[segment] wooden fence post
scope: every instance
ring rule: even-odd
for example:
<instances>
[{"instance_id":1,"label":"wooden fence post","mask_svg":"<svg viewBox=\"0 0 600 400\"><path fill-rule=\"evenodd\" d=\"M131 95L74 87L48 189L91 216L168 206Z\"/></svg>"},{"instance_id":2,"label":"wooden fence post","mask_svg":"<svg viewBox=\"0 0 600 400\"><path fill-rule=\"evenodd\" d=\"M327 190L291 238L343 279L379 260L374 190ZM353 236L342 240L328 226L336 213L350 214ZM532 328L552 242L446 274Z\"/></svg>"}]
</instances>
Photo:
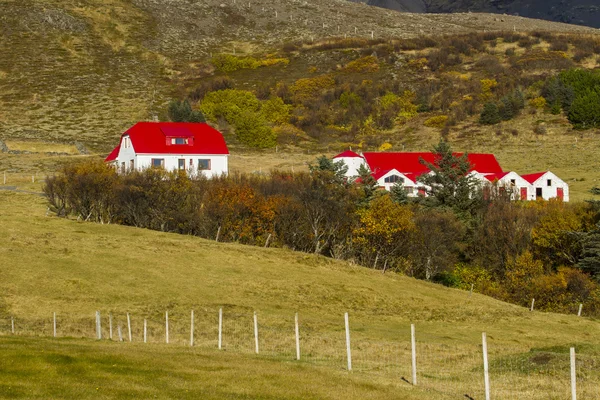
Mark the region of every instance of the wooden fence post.
<instances>
[{"instance_id":1,"label":"wooden fence post","mask_svg":"<svg viewBox=\"0 0 600 400\"><path fill-rule=\"evenodd\" d=\"M415 387L417 384L417 373L416 352L416 342L415 325L411 323L411 354L412 376L412 382Z\"/></svg>"},{"instance_id":2,"label":"wooden fence post","mask_svg":"<svg viewBox=\"0 0 600 400\"><path fill-rule=\"evenodd\" d=\"M255 353L258 354L259 354L259 348L258 329L258 325L257 314L255 310L254 313L254 328L255 348Z\"/></svg>"},{"instance_id":3,"label":"wooden fence post","mask_svg":"<svg viewBox=\"0 0 600 400\"><path fill-rule=\"evenodd\" d=\"M144 343L147 343L147 321L145 318L144 320L143 333L144 339Z\"/></svg>"},{"instance_id":4,"label":"wooden fence post","mask_svg":"<svg viewBox=\"0 0 600 400\"><path fill-rule=\"evenodd\" d=\"M219 311L218 331L218 349L221 350L222 348L222 324L223 320L222 315L222 308L220 308Z\"/></svg>"},{"instance_id":5,"label":"wooden fence post","mask_svg":"<svg viewBox=\"0 0 600 400\"><path fill-rule=\"evenodd\" d=\"M483 360L484 366L484 376L485 396L485 400L490 400L490 392L489 371L488 362L487 343L487 339L486 334L484 331L482 334Z\"/></svg>"},{"instance_id":6,"label":"wooden fence post","mask_svg":"<svg viewBox=\"0 0 600 400\"><path fill-rule=\"evenodd\" d=\"M192 310L191 313L191 319L190 338L190 346L193 347L194 345L194 310Z\"/></svg>"},{"instance_id":7,"label":"wooden fence post","mask_svg":"<svg viewBox=\"0 0 600 400\"><path fill-rule=\"evenodd\" d=\"M346 341L347 359L347 363L348 371L351 371L352 369L351 349L350 340L349 318L347 311L345 314L345 325Z\"/></svg>"},{"instance_id":8,"label":"wooden fence post","mask_svg":"<svg viewBox=\"0 0 600 400\"><path fill-rule=\"evenodd\" d=\"M113 338L113 334L112 313L109 313L109 339L112 340Z\"/></svg>"},{"instance_id":9,"label":"wooden fence post","mask_svg":"<svg viewBox=\"0 0 600 400\"><path fill-rule=\"evenodd\" d=\"M570 351L570 361L571 383L571 396L572 400L576 400L577 398L576 387L576 361L575 348L571 346Z\"/></svg>"},{"instance_id":10,"label":"wooden fence post","mask_svg":"<svg viewBox=\"0 0 600 400\"><path fill-rule=\"evenodd\" d=\"M57 327L56 316L56 312L54 312L53 315L53 337L56 337L57 335Z\"/></svg>"},{"instance_id":11,"label":"wooden fence post","mask_svg":"<svg viewBox=\"0 0 600 400\"><path fill-rule=\"evenodd\" d=\"M14 336L15 333L15 328L14 321L14 317L11 316L11 331Z\"/></svg>"},{"instance_id":12,"label":"wooden fence post","mask_svg":"<svg viewBox=\"0 0 600 400\"><path fill-rule=\"evenodd\" d=\"M122 334L121 325L118 325L117 328L119 342L122 342L123 341Z\"/></svg>"},{"instance_id":13,"label":"wooden fence post","mask_svg":"<svg viewBox=\"0 0 600 400\"><path fill-rule=\"evenodd\" d=\"M301 355L300 350L300 346L299 327L299 320L298 313L296 313L295 316L295 329L296 349L296 359L300 361Z\"/></svg>"},{"instance_id":14,"label":"wooden fence post","mask_svg":"<svg viewBox=\"0 0 600 400\"><path fill-rule=\"evenodd\" d=\"M98 311L96 311L96 331L97 339L100 340L102 339L101 328L101 319L100 312Z\"/></svg>"},{"instance_id":15,"label":"wooden fence post","mask_svg":"<svg viewBox=\"0 0 600 400\"><path fill-rule=\"evenodd\" d=\"M165 316L165 330L166 328L165 335L166 343L169 344L169 326L168 311L166 311Z\"/></svg>"},{"instance_id":16,"label":"wooden fence post","mask_svg":"<svg viewBox=\"0 0 600 400\"><path fill-rule=\"evenodd\" d=\"M530 311L533 312L534 310L535 298L533 298L531 304L531 306Z\"/></svg>"},{"instance_id":17,"label":"wooden fence post","mask_svg":"<svg viewBox=\"0 0 600 400\"><path fill-rule=\"evenodd\" d=\"M129 342L132 342L132 337L131 324L130 315L131 314L127 313L127 318L128 330L128 334Z\"/></svg>"},{"instance_id":18,"label":"wooden fence post","mask_svg":"<svg viewBox=\"0 0 600 400\"><path fill-rule=\"evenodd\" d=\"M578 312L577 316L580 317L582 312L582 305L583 307L582 303L580 303Z\"/></svg>"}]
</instances>

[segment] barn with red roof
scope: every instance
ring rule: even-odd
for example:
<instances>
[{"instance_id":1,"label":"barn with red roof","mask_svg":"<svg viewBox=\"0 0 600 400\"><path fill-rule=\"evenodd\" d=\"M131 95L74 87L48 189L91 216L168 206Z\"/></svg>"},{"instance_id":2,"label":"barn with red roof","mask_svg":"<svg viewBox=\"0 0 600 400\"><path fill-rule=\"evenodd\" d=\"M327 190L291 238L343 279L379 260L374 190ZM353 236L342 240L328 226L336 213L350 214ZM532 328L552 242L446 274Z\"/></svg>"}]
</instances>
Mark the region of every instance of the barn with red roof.
<instances>
[{"instance_id":1,"label":"barn with red roof","mask_svg":"<svg viewBox=\"0 0 600 400\"><path fill-rule=\"evenodd\" d=\"M346 175L348 179L354 179L358 174L358 169L362 166L368 167L372 175L382 189L390 190L395 184L401 184L409 196L426 195L428 188L418 180L420 176L431 173L426 164L436 164L436 154L429 152L367 152L360 154L350 151L345 151L332 158L337 162L343 162L348 168ZM493 154L481 153L466 153L470 166L470 172L480 183L483 188L488 191L493 188L499 192L510 191L510 195L515 200L528 200L558 198L568 202L569 197L567 184L550 171L546 172L521 176L514 171L504 171ZM456 156L462 156L462 153L455 153Z\"/></svg>"},{"instance_id":2,"label":"barn with red roof","mask_svg":"<svg viewBox=\"0 0 600 400\"><path fill-rule=\"evenodd\" d=\"M184 170L193 175L203 174L207 177L217 176L228 173L228 160L229 152L225 140L220 132L205 123L148 122L139 122L122 134L119 144L108 156L105 161L113 164L121 171L141 170L149 167L163 168L169 170Z\"/></svg>"}]
</instances>

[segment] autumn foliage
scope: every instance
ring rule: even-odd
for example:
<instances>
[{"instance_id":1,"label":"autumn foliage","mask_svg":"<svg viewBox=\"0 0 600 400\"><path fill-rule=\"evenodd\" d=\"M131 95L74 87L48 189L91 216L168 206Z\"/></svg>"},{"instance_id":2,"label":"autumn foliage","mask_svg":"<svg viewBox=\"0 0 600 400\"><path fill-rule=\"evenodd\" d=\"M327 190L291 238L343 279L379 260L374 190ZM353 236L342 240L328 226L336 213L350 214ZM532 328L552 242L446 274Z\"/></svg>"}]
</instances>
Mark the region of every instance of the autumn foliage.
<instances>
[{"instance_id":1,"label":"autumn foliage","mask_svg":"<svg viewBox=\"0 0 600 400\"><path fill-rule=\"evenodd\" d=\"M161 169L149 169L123 174L100 162L89 162L64 166L60 172L46 180L44 189L51 209L59 216L100 223L117 223L161 231L193 235L213 240L260 246L282 247L355 262L384 272L391 271L464 289L471 289L507 301L525 306L534 298L539 309L572 313L583 302L588 312L600 313L600 287L595 279L597 271L579 264L584 258L590 266L600 246L597 223L600 219L600 208L592 204L567 204L560 201L514 202L502 197L464 202L449 202L452 193L432 192L430 198L407 198L361 185L348 183L344 176L344 167L322 156L307 172L272 171L269 175L236 174L209 180L201 177L191 177L185 172L168 172ZM438 173L438 180L443 181L443 173Z\"/></svg>"}]
</instances>

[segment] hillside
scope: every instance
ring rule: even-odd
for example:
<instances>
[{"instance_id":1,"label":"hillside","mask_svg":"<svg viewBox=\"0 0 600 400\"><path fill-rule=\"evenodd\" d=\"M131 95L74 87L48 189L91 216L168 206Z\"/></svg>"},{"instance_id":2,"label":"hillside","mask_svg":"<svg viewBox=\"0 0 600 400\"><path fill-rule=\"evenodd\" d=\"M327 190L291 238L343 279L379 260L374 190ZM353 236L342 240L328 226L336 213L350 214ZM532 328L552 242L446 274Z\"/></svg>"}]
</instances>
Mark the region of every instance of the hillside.
<instances>
[{"instance_id":1,"label":"hillside","mask_svg":"<svg viewBox=\"0 0 600 400\"><path fill-rule=\"evenodd\" d=\"M473 0L366 0L362 1L373 6L399 11L441 13L468 12L485 12L503 14L518 15L526 17L600 28L600 10L596 2L592 0L549 1L539 0L516 1L512 0L489 1Z\"/></svg>"},{"instance_id":2,"label":"hillside","mask_svg":"<svg viewBox=\"0 0 600 400\"><path fill-rule=\"evenodd\" d=\"M339 0L334 3L327 1L306 2L265 0L260 3L209 1L193 3L185 1L167 2L161 0L111 1L89 0L79 1L7 1L0 3L0 50L3 55L0 66L0 139L36 139L64 142L82 141L93 150L107 151L107 140L111 141L134 121L148 119L162 111L167 100L178 92L171 81L186 72L197 72L213 53L235 51L239 53L273 49L290 40L333 37L342 35L382 38L464 33L486 29L505 30L539 30L593 32L589 29L515 17L498 18L483 14L428 15L404 14Z\"/></svg>"},{"instance_id":3,"label":"hillside","mask_svg":"<svg viewBox=\"0 0 600 400\"><path fill-rule=\"evenodd\" d=\"M123 397L127 392L165 397L188 390L190 395L204 393L213 397L246 398L269 397L302 398L313 389L315 398L389 398L391 391L399 398L437 399L467 393L478 399L483 388L471 382L481 382L480 333L488 332L495 397L541 399L568 391L568 363L564 351L575 344L581 364L579 375L581 395L590 394L600 377L590 365L597 365L600 343L596 338L599 322L583 317L534 312L478 295L332 260L289 251L218 243L190 237L117 226L86 223L46 216L44 199L32 194L0 192L0 223L5 229L0 230L0 341L3 372L0 376L0 397L13 397L17 392L28 397L93 397L100 386L106 398ZM107 316L110 311L127 338L125 313L131 313L134 344L94 343L94 311L101 310L104 335L108 335ZM409 377L409 323L417 324L421 386L415 389L400 380ZM352 376L345 374L343 312L350 312L354 363ZM293 364L293 313L300 313L302 363ZM220 307L224 309L224 355L215 351L217 315ZM252 312L257 310L261 341L261 357L253 357ZM196 350L185 347L189 337L189 310L196 310ZM51 336L53 312L57 312L57 335L88 339L31 339L27 336ZM274 387L284 375L301 392L284 394ZM164 345L164 311L169 311L171 346ZM47 382L53 375L38 375L41 368L60 375L59 391ZM43 382L26 392L24 376L39 376ZM142 318L148 319L150 345L142 344ZM325 374L332 382L326 386L314 382L316 374ZM15 317L17 339L10 337L10 317ZM215 379L225 385L222 390L209 383ZM20 188L35 191L31 183ZM235 377L237 385L223 383ZM107 375L115 385L108 389ZM531 384L538 385L535 392L530 392Z\"/></svg>"}]
</instances>

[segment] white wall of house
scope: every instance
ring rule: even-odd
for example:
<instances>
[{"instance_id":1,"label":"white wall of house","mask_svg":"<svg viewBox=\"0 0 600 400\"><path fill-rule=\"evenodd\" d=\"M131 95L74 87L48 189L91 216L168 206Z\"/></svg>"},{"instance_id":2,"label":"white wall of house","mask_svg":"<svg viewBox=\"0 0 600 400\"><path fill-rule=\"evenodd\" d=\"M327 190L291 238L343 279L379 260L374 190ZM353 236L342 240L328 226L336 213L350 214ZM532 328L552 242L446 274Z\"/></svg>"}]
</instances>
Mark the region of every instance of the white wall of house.
<instances>
[{"instance_id":1,"label":"white wall of house","mask_svg":"<svg viewBox=\"0 0 600 400\"><path fill-rule=\"evenodd\" d=\"M131 142L129 135L125 135L121 141L119 153L116 160L118 169L128 171L132 169L137 169L136 159L136 154Z\"/></svg>"},{"instance_id":2,"label":"white wall of house","mask_svg":"<svg viewBox=\"0 0 600 400\"><path fill-rule=\"evenodd\" d=\"M334 162L338 162L343 161L348 168L347 172L346 172L345 176L349 178L358 176L358 170L360 166L365 164L364 158L360 157L339 157L333 159Z\"/></svg>"},{"instance_id":3,"label":"white wall of house","mask_svg":"<svg viewBox=\"0 0 600 400\"><path fill-rule=\"evenodd\" d=\"M559 178L552 172L548 171L534 182L531 185L531 192L529 195L529 200L535 200L538 196L539 193L543 199L546 200L553 198L559 197L559 192L562 188L563 194L563 201L568 202L569 200L569 188L568 184Z\"/></svg>"},{"instance_id":4,"label":"white wall of house","mask_svg":"<svg viewBox=\"0 0 600 400\"><path fill-rule=\"evenodd\" d=\"M166 170L171 171L180 169L180 160L182 160L183 169L190 172L194 175L200 173L210 178L224 174L228 174L228 155L194 155L186 154L182 155L170 154L141 154L136 156L136 169L140 170L152 167L152 160L164 160L163 166ZM199 160L209 160L210 169L198 169L199 164Z\"/></svg>"}]
</instances>

